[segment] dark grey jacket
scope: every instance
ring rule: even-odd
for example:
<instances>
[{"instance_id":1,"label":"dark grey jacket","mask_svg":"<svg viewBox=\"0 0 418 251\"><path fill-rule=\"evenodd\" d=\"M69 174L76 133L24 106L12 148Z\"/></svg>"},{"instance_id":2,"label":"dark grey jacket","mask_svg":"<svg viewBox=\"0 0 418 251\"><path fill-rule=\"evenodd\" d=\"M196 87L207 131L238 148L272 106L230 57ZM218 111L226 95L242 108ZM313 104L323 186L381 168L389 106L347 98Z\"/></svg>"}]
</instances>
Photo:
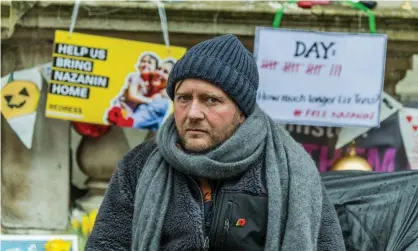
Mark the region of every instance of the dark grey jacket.
<instances>
[{"instance_id":1,"label":"dark grey jacket","mask_svg":"<svg viewBox=\"0 0 418 251\"><path fill-rule=\"evenodd\" d=\"M254 166L242 176L220 182L213 196L213 216L210 224L209 243L210 250L226 250L253 251L264 250L267 222L267 195L266 183L262 158ZM136 182L147 157L156 146L154 140L149 140L138 146L127 154L120 163L112 178L98 214L94 228L86 246L86 251L131 250L131 234ZM169 251L190 251L203 250L204 243L200 239L203 223L199 214L203 213L203 205L200 190L195 181L184 174L184 179L189 181L187 186L181 187L181 191L176 191L175 197L171 198L163 228L161 244L161 249ZM323 212L322 224L319 238L318 251L336 251L345 250L340 227L335 209L326 197ZM183 194L191 193L198 203L191 203L185 200ZM245 227L236 227L236 221L243 217L246 221Z\"/></svg>"}]
</instances>

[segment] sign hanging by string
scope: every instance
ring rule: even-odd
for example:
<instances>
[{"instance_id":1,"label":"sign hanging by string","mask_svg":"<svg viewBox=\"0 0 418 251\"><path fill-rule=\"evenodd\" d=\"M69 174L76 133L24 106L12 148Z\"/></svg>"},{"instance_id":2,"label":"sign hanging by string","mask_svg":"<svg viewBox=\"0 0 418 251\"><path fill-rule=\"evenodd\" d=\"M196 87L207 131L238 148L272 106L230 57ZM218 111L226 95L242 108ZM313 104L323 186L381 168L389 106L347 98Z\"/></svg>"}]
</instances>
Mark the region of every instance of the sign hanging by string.
<instances>
[{"instance_id":1,"label":"sign hanging by string","mask_svg":"<svg viewBox=\"0 0 418 251\"><path fill-rule=\"evenodd\" d=\"M175 62L184 55L186 48L170 46L168 51L166 46L159 44L147 43L72 32L71 37L68 32L56 30L54 43L52 64L46 109L46 117L97 124L112 125L142 129L157 129L170 112L171 101L166 94L165 89L170 71Z\"/></svg>"},{"instance_id":2,"label":"sign hanging by string","mask_svg":"<svg viewBox=\"0 0 418 251\"><path fill-rule=\"evenodd\" d=\"M300 124L327 126L352 126L375 127L379 126L379 115L385 68L387 35L381 34L364 34L320 32L280 29L265 27L257 27L256 31L254 52L260 75L260 84L257 99L259 106L279 123Z\"/></svg>"},{"instance_id":3,"label":"sign hanging by string","mask_svg":"<svg viewBox=\"0 0 418 251\"><path fill-rule=\"evenodd\" d=\"M390 172L408 170L410 169L408 163L406 152L406 146L400 136L401 132L399 125L398 113L394 113L381 122L381 127L377 128L372 128L363 134L353 138L357 155L363 158L368 162L375 172ZM335 127L327 127L300 125L289 125L285 125L285 127L296 141L301 144L310 155L316 164L318 171L323 172L330 171L335 163L340 159L346 155L350 144L337 148L335 147L339 137L341 128Z\"/></svg>"},{"instance_id":4,"label":"sign hanging by string","mask_svg":"<svg viewBox=\"0 0 418 251\"><path fill-rule=\"evenodd\" d=\"M367 132L373 128L365 127L342 127L339 133L337 142L335 148L338 149L348 144L354 140L358 137L367 133ZM381 123L388 118L397 112L404 106L388 94L384 92L382 94L382 99L380 107L380 123Z\"/></svg>"}]
</instances>

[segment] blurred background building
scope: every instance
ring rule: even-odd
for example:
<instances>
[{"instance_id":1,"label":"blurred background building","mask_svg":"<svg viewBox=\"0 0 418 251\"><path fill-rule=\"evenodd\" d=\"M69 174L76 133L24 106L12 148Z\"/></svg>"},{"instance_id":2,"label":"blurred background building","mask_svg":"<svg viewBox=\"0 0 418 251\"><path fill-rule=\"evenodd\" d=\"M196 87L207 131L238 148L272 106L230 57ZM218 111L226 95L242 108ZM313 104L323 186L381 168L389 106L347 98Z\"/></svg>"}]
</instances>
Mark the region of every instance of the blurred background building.
<instances>
[{"instance_id":1,"label":"blurred background building","mask_svg":"<svg viewBox=\"0 0 418 251\"><path fill-rule=\"evenodd\" d=\"M74 207L89 211L97 207L119 159L131 148L149 136L149 132L132 129L113 128L109 133L97 139L83 137L76 133L69 121L45 118L42 113L45 109L45 94L41 98L35 130L32 149L26 148L2 117L1 140L1 218L2 230L9 233L67 232L70 216ZM189 48L196 43L220 34L232 33L238 36L249 50L253 51L255 26L271 26L278 7L289 2L279 1L164 1L171 45L181 46ZM50 63L55 30L69 30L74 5L74 1L1 1L1 72L3 76L13 71ZM365 1L372 5L376 21L377 33L388 34L388 40L384 89L389 94L397 99L413 103L418 100L418 88L403 80L408 73L417 77L418 65L413 65L413 56L418 54L418 1ZM74 32L164 44L160 19L155 1L132 1L82 1L79 9ZM368 16L363 12L343 5L342 0L300 9L296 3L287 7L280 27L308 30L346 32L369 32Z\"/></svg>"}]
</instances>

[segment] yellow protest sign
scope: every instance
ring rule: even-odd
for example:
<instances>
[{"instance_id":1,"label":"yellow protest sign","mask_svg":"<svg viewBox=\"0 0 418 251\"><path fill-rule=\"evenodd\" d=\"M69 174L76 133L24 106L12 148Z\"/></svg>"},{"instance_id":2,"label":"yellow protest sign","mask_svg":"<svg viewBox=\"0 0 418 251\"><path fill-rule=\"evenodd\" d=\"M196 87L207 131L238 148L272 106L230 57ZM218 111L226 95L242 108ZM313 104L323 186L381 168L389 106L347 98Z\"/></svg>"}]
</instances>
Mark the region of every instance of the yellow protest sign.
<instances>
[{"instance_id":1,"label":"yellow protest sign","mask_svg":"<svg viewBox=\"0 0 418 251\"><path fill-rule=\"evenodd\" d=\"M46 108L46 117L84 122L96 124L112 125L145 129L157 129L171 111L172 104L165 91L169 74L175 62L185 54L186 48L172 46L168 48L164 45L77 33L72 33L70 37L67 31L56 31L53 52L53 59Z\"/></svg>"}]
</instances>

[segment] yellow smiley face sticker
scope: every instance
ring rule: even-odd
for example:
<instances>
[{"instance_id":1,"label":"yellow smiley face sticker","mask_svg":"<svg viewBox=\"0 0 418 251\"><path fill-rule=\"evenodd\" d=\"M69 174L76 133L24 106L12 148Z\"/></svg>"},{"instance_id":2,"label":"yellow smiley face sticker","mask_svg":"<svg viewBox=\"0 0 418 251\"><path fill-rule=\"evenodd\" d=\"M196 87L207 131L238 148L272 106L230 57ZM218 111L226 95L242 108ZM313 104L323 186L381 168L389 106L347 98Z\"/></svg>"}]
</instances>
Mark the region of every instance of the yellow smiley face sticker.
<instances>
[{"instance_id":1,"label":"yellow smiley face sticker","mask_svg":"<svg viewBox=\"0 0 418 251\"><path fill-rule=\"evenodd\" d=\"M34 112L37 108L40 95L40 91L36 84L30 81L12 80L4 86L1 91L1 111L6 120L12 119L12 118L20 116L27 115Z\"/></svg>"}]
</instances>

